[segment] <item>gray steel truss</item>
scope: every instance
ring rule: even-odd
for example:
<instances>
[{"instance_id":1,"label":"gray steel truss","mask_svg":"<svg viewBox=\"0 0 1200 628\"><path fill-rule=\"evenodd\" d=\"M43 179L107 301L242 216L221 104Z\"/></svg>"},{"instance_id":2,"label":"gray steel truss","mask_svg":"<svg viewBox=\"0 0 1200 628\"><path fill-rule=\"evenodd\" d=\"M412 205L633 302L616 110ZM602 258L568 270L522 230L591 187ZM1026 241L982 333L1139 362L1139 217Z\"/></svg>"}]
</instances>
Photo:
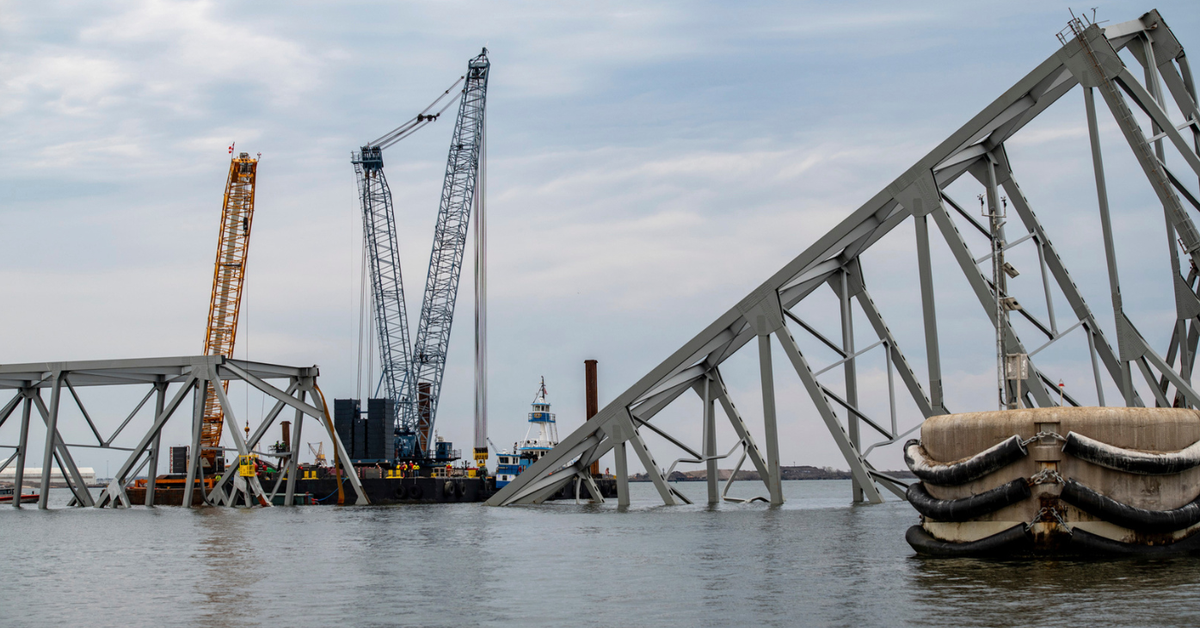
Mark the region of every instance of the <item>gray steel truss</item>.
<instances>
[{"instance_id":1,"label":"gray steel truss","mask_svg":"<svg viewBox=\"0 0 1200 628\"><path fill-rule=\"evenodd\" d=\"M257 504L269 505L280 489L280 481L269 492L254 477L242 478L233 467L207 491L204 482L195 482L205 471L201 464L199 437L203 416L205 388L210 382L224 411L229 434L237 454L275 457L284 471L285 504L291 505L298 462L293 453L299 451L302 421L305 416L318 420L332 441L343 472L354 493L356 505L369 503L335 429L317 383L318 367L294 367L236 360L218 356L177 357L0 365L0 391L11 390L14 394L0 409L0 434L9 417L21 408L17 445L0 445L15 451L0 468L16 460L16 487L21 487L28 450L30 418L35 407L46 427L38 508L46 509L53 462L60 470L73 495L70 506L123 507L133 506L125 488L144 469L148 468L145 506L154 506L154 482L160 455L161 431L191 394L191 445L183 504L191 505L195 486L200 489L204 503L211 505ZM75 389L102 386L147 386L148 391L106 439ZM249 440L241 435L235 410L220 383L237 379L277 401ZM128 452L127 458L107 485L96 495L86 486L71 453L81 448L99 448ZM265 452L257 449L260 439L284 409L294 409L293 441L287 452ZM64 441L59 420L64 396L69 394L97 444L69 444ZM138 442L132 448L112 445L153 397L154 413ZM280 389L267 380L288 380L287 389ZM44 402L43 389L49 389L49 406ZM20 500L13 499L13 507L20 508ZM317 404L305 402L306 394Z\"/></svg>"},{"instance_id":2,"label":"gray steel truss","mask_svg":"<svg viewBox=\"0 0 1200 628\"><path fill-rule=\"evenodd\" d=\"M675 462L707 466L709 503L729 498L718 489L717 460L743 450L735 470L749 457L760 475L771 504L781 503L778 436L771 351L780 347L852 472L854 501L880 502L885 489L903 498L905 484L878 471L867 458L872 451L901 441L920 426L898 426L897 387L908 394L923 419L948 412L940 354L936 297L931 258L931 230L941 236L994 328L998 359L998 394L1003 407L1044 407L1079 403L1056 387L1057 379L1035 366L1036 354L1076 330L1085 335L1099 403L1104 406L1104 381L1115 383L1126 406L1145 405L1133 378L1140 374L1158 406L1200 407L1191 379L1200 335L1200 298L1197 293L1200 235L1193 221L1200 204L1194 184L1200 173L1200 122L1194 82L1182 47L1156 10L1138 19L1104 28L1075 19L1060 35L1061 48L903 174L619 396L489 500L490 506L539 502L587 474L590 463L613 450L616 461L619 506L629 505L626 444L632 447L666 505L688 500L674 489L641 436L652 431L687 455ZM1004 143L1077 85L1083 88L1115 327L1108 335L1103 331L1017 182ZM1093 96L1098 90L1164 209L1177 314L1167 352L1156 353L1124 312ZM919 376L868 291L861 255L886 235L910 220L914 226L927 372ZM765 458L752 438L721 377L721 364L754 339L760 358ZM1040 272L1027 275L1042 280L1047 315L1044 321L1011 300L1009 288L1017 274L1004 267L1004 251L1027 242L1036 249ZM702 398L701 454L651 422L657 413L690 390ZM829 339L792 310L826 285L837 298L837 308L824 316L841 321L841 339ZM948 195L947 188L965 174L979 183L993 225L983 224ZM856 361L868 352L882 352L887 368L887 390L869 390L856 372ZM740 440L726 455L717 455L714 403L719 402ZM799 334L833 352L839 360L817 371L796 339ZM959 229L960 223L987 238L989 253L976 255ZM868 417L859 399L888 399L890 417ZM1053 287L1070 306L1070 321L1058 321L1054 307ZM853 323L856 306L870 326L868 339L858 339ZM1028 372L1010 371L1003 358L1029 356ZM1143 69L1141 82L1118 55L1127 49ZM841 373L841 394L820 377L830 371ZM876 432L883 439L864 449L864 432ZM1165 93L1183 118L1171 119ZM1024 232L1010 241L1004 226ZM1019 329L1037 336L1028 346ZM1171 167L1166 160L1168 146L1174 149Z\"/></svg>"}]
</instances>

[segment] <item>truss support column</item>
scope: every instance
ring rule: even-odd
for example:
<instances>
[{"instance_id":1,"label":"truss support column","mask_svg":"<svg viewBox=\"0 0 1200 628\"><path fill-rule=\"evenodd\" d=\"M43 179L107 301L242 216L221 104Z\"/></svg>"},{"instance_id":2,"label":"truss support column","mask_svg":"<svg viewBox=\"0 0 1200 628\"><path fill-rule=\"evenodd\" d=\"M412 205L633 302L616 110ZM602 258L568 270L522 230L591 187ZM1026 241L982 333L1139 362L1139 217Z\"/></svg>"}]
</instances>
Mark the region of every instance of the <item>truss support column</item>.
<instances>
[{"instance_id":1,"label":"truss support column","mask_svg":"<svg viewBox=\"0 0 1200 628\"><path fill-rule=\"evenodd\" d=\"M294 506L294 493L295 483L298 472L298 460L300 451L302 424L304 413L296 408L294 419L294 430L292 434L292 442L288 443L289 449L289 459L288 464L284 506ZM301 390L297 392L298 400L304 403L306 392Z\"/></svg>"},{"instance_id":2,"label":"truss support column","mask_svg":"<svg viewBox=\"0 0 1200 628\"><path fill-rule=\"evenodd\" d=\"M630 503L628 470L626 444L624 440L616 444L613 449L615 461L615 467L618 498L618 507L628 507Z\"/></svg>"},{"instance_id":3,"label":"truss support column","mask_svg":"<svg viewBox=\"0 0 1200 628\"><path fill-rule=\"evenodd\" d=\"M28 432L33 402L30 389L22 389L23 403L17 459L17 465L15 469L13 508L21 509L21 501L20 497L23 487L28 439Z\"/></svg>"},{"instance_id":4,"label":"truss support column","mask_svg":"<svg viewBox=\"0 0 1200 628\"><path fill-rule=\"evenodd\" d=\"M240 456L250 455L250 450L242 435L238 433L238 427L236 415L233 407L226 394L223 386L217 386L220 380L215 367L210 367L209 374L214 383L213 388L223 412L223 417L230 430L230 436ZM242 484L247 506L252 506L256 498L262 506L271 506L270 502L265 498L266 493L256 475L243 480L240 475L234 478L234 491ZM231 506L236 493L230 493L229 498Z\"/></svg>"},{"instance_id":5,"label":"truss support column","mask_svg":"<svg viewBox=\"0 0 1200 628\"><path fill-rule=\"evenodd\" d=\"M852 444L833 411L824 392L813 374L811 368L801 353L788 329L784 327L777 332L780 342L809 395L847 462L850 467L852 475L863 489L866 500L872 503L882 503L883 499L871 476L868 468L860 453Z\"/></svg>"},{"instance_id":6,"label":"truss support column","mask_svg":"<svg viewBox=\"0 0 1200 628\"><path fill-rule=\"evenodd\" d=\"M703 452L706 462L706 479L709 504L717 504L720 499L718 481L718 468L716 434L715 404L712 392L712 376L706 373L703 384L703 417L704 423L703 446Z\"/></svg>"},{"instance_id":7,"label":"truss support column","mask_svg":"<svg viewBox=\"0 0 1200 628\"><path fill-rule=\"evenodd\" d=\"M779 505L783 503L783 499L780 478L780 470L778 436L772 363L771 356L771 335L758 335L758 345L759 351L765 434L767 454L768 458L767 463L770 474L768 487L771 505Z\"/></svg>"},{"instance_id":8,"label":"truss support column","mask_svg":"<svg viewBox=\"0 0 1200 628\"><path fill-rule=\"evenodd\" d=\"M58 411L60 406L62 385L65 374L61 371L56 371L53 375L53 384L49 414L46 421L47 429L42 468L42 476L40 482L40 491L38 505L38 509L47 509L51 467L54 450L56 443ZM66 481L66 473L63 469L63 476Z\"/></svg>"},{"instance_id":9,"label":"truss support column","mask_svg":"<svg viewBox=\"0 0 1200 628\"><path fill-rule=\"evenodd\" d=\"M156 481L161 443L161 427L155 432L150 448L145 498L144 505L148 507L154 507L156 485ZM160 382L155 384L156 396L155 411L154 415L156 419L162 415L165 405L167 383Z\"/></svg>"},{"instance_id":10,"label":"truss support column","mask_svg":"<svg viewBox=\"0 0 1200 628\"><path fill-rule=\"evenodd\" d=\"M208 382L203 379L197 379L195 383L193 407L191 448L189 452L187 476L186 474L182 507L191 509L193 500L195 482L201 458L200 452L202 428L204 421L204 404Z\"/></svg>"},{"instance_id":11,"label":"truss support column","mask_svg":"<svg viewBox=\"0 0 1200 628\"><path fill-rule=\"evenodd\" d=\"M627 411L622 414L623 420L622 431L627 433L627 440L633 447L648 475L658 491L665 505L676 505L676 501L670 488L655 460L642 439L633 422L632 415Z\"/></svg>"},{"instance_id":12,"label":"truss support column","mask_svg":"<svg viewBox=\"0 0 1200 628\"><path fill-rule=\"evenodd\" d=\"M851 406L858 408L857 381L854 355L855 351L853 324L853 314L850 294L849 269L843 268L839 275L840 280L839 299L841 321L843 350L847 356L843 366L846 400ZM847 412L847 423L850 441L856 450L861 450L860 418L852 412ZM853 502L863 502L863 490L856 479L852 479ZM773 471L778 474L778 468L774 467Z\"/></svg>"},{"instance_id":13,"label":"truss support column","mask_svg":"<svg viewBox=\"0 0 1200 628\"><path fill-rule=\"evenodd\" d=\"M1091 361L1097 393L1098 405L1102 407L1106 406L1103 389L1103 382L1100 369L1097 358L1096 340L1094 336L1093 328L1094 323L1090 318L1085 327L1089 348L1089 353Z\"/></svg>"},{"instance_id":14,"label":"truss support column","mask_svg":"<svg viewBox=\"0 0 1200 628\"><path fill-rule=\"evenodd\" d=\"M72 491L74 498L69 502L68 506L94 506L94 501L72 457L59 432L55 429L53 433L54 441L54 458L63 474L68 488ZM49 428L50 412L38 396L34 396L34 402L45 423ZM67 378L64 374L64 383Z\"/></svg>"},{"instance_id":15,"label":"truss support column","mask_svg":"<svg viewBox=\"0 0 1200 628\"><path fill-rule=\"evenodd\" d=\"M1084 93L1087 119L1102 231L1109 277L1110 289L1117 329L1122 393L1127 406L1134 406L1131 372L1127 347L1128 343L1125 339L1124 318L1110 214L1099 135L1093 87L1084 87Z\"/></svg>"},{"instance_id":16,"label":"truss support column","mask_svg":"<svg viewBox=\"0 0 1200 628\"><path fill-rule=\"evenodd\" d=\"M916 235L919 273L930 388L930 402L934 412L940 414L946 413L944 403L940 362L940 352L936 316L936 311L928 228L928 215L914 216Z\"/></svg>"}]
</instances>

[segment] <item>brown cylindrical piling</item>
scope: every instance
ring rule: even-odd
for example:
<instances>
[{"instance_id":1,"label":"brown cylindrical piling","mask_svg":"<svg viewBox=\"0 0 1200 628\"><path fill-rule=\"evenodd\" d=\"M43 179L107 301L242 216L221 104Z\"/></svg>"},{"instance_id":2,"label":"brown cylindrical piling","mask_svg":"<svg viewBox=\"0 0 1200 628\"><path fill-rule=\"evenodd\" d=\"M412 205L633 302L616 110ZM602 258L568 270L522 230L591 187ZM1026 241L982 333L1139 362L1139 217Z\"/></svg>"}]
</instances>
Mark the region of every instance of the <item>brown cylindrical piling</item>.
<instances>
[{"instance_id":1,"label":"brown cylindrical piling","mask_svg":"<svg viewBox=\"0 0 1200 628\"><path fill-rule=\"evenodd\" d=\"M588 358L585 362L586 413L586 418L589 420L598 413L597 367L597 360ZM600 475L599 461L594 461L591 466L591 473L594 477Z\"/></svg>"}]
</instances>

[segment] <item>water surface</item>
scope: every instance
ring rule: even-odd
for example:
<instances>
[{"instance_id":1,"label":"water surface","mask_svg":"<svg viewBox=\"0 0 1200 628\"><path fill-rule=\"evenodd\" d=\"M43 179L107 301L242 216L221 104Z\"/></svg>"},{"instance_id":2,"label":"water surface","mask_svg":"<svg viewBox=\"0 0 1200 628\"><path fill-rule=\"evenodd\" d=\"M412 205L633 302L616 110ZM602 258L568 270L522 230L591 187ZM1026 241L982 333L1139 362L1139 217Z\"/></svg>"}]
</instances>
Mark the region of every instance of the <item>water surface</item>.
<instances>
[{"instance_id":1,"label":"water surface","mask_svg":"<svg viewBox=\"0 0 1200 628\"><path fill-rule=\"evenodd\" d=\"M314 507L242 510L169 508L19 510L0 506L0 532L10 555L4 587L0 587L0 625L315 626L337 623L356 626L759 626L999 626L1045 624L1194 626L1200 623L1200 559L1002 562L966 559L920 559L903 540L904 530L918 519L909 505L896 501L874 506L850 506L848 481L785 481L786 504L776 509L761 503L663 507L650 484L633 484L634 504L624 513L613 505L558 504L497 508L468 504L350 508ZM699 502L705 497L704 483L681 483L680 490ZM746 482L731 492L745 496L763 492ZM55 491L54 504L65 504L65 491Z\"/></svg>"}]
</instances>

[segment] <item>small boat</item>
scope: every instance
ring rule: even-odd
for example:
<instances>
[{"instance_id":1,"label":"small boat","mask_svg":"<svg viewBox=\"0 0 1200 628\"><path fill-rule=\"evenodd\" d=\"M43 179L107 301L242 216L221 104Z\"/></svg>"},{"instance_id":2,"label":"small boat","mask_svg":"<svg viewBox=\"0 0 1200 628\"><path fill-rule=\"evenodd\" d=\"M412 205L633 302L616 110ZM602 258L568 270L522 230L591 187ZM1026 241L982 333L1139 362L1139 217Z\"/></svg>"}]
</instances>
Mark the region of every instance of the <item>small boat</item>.
<instances>
[{"instance_id":1,"label":"small boat","mask_svg":"<svg viewBox=\"0 0 1200 628\"><path fill-rule=\"evenodd\" d=\"M12 486L8 488L0 488L0 504L12 503L15 496L15 490ZM39 495L35 493L22 493L20 496L20 503L30 503L35 502L39 499Z\"/></svg>"},{"instance_id":2,"label":"small boat","mask_svg":"<svg viewBox=\"0 0 1200 628\"><path fill-rule=\"evenodd\" d=\"M558 437L555 416L550 410L550 405L547 400L547 392L543 377L528 416L529 427L524 440L514 444L512 451L499 452L496 476L496 488L501 489L527 468L538 460L558 444Z\"/></svg>"}]
</instances>

